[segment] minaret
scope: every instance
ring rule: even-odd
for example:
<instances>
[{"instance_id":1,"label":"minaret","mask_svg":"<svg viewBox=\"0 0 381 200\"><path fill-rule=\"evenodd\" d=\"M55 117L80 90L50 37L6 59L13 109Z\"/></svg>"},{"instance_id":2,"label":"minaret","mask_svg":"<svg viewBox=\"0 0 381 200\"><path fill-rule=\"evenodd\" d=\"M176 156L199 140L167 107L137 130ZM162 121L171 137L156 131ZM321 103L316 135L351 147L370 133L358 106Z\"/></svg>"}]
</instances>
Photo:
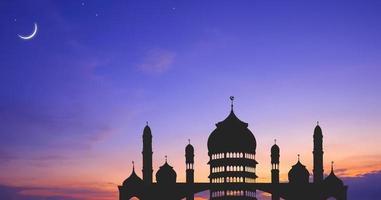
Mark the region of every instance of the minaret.
<instances>
[{"instance_id":1,"label":"minaret","mask_svg":"<svg viewBox=\"0 0 381 200\"><path fill-rule=\"evenodd\" d=\"M323 166L323 136L322 131L319 125L319 122L317 122L317 126L315 127L314 132L313 139L314 137L313 161L313 177L314 183L321 183L323 180L323 171L324 173Z\"/></svg>"},{"instance_id":2,"label":"minaret","mask_svg":"<svg viewBox=\"0 0 381 200\"><path fill-rule=\"evenodd\" d=\"M194 149L192 145L190 144L190 140L188 139L189 144L187 145L185 149L186 165L186 182L187 184L191 184L194 183ZM186 200L194 200L194 195L193 193L187 195Z\"/></svg>"},{"instance_id":3,"label":"minaret","mask_svg":"<svg viewBox=\"0 0 381 200\"><path fill-rule=\"evenodd\" d=\"M152 153L153 155L152 148L152 136L150 127L148 125L148 121L147 124L144 129L143 134L143 152L142 150L143 158L143 170L142 168L143 176L143 181L146 183L151 184L153 180L153 176L152 157Z\"/></svg>"},{"instance_id":4,"label":"minaret","mask_svg":"<svg viewBox=\"0 0 381 200\"><path fill-rule=\"evenodd\" d=\"M188 139L189 143L186 147L185 151L186 163L186 183L194 183L194 149L192 145L190 143L190 139L189 141Z\"/></svg>"},{"instance_id":5,"label":"minaret","mask_svg":"<svg viewBox=\"0 0 381 200\"><path fill-rule=\"evenodd\" d=\"M276 139L274 140L274 144L271 148L271 168L271 180L272 184L279 184L279 166L280 160L279 162L280 154L280 149L278 145L276 143ZM271 196L272 196L272 200L280 200L280 197L278 193L277 192L273 192Z\"/></svg>"},{"instance_id":6,"label":"minaret","mask_svg":"<svg viewBox=\"0 0 381 200\"><path fill-rule=\"evenodd\" d=\"M271 151L271 162L272 168L271 172L272 176L272 183L279 183L279 166L280 150L279 146L276 144L276 140L274 140L275 144L272 146Z\"/></svg>"}]
</instances>

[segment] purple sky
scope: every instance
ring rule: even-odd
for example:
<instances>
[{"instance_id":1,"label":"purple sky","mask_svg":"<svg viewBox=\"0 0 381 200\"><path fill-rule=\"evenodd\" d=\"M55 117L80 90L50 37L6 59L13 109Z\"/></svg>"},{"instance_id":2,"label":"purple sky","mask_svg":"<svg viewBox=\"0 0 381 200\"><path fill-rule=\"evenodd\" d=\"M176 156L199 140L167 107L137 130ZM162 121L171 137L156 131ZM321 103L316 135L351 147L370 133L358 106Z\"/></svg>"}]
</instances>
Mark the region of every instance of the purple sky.
<instances>
[{"instance_id":1,"label":"purple sky","mask_svg":"<svg viewBox=\"0 0 381 200\"><path fill-rule=\"evenodd\" d=\"M132 159L141 167L141 132L147 120L152 128L154 139L154 166L155 170L163 163L165 154L178 172L180 181L184 180L184 148L189 137L196 148L196 181L206 181L208 169L206 141L215 124L226 117L230 108L229 96L236 96L235 110L238 117L248 123L257 140L258 173L261 180L267 180L269 173L269 150L276 137L281 148L281 176L284 177L300 152L302 161L311 172L312 134L316 121L320 121L324 136L326 170L333 159L342 176L355 176L380 170L381 79L381 1L237 1L112 1L61 0L57 1L33 1L1 0L0 5L0 112L0 183L6 187L22 187L55 188L70 191L69 184L85 190L104 188L114 191L130 172ZM32 32L34 22L39 28L36 36L30 40L21 40L16 34L26 35Z\"/></svg>"}]
</instances>

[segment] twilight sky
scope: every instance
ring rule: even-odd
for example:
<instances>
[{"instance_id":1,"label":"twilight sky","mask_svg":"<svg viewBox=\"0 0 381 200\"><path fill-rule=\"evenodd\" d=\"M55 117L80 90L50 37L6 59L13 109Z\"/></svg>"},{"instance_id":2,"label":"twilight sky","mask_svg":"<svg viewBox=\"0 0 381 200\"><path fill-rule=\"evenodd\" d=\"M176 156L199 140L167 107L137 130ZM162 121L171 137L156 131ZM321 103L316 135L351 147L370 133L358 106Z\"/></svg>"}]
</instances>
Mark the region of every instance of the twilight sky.
<instances>
[{"instance_id":1,"label":"twilight sky","mask_svg":"<svg viewBox=\"0 0 381 200\"><path fill-rule=\"evenodd\" d=\"M381 1L375 1L226 1L129 1L43 0L36 1L1 0L0 6L0 115L0 196L22 200L58 199L109 200L117 198L116 188L131 172L131 161L136 161L136 168L141 169L141 134L147 120L153 132L154 170L163 164L165 154L178 173L178 181L184 181L184 150L188 137L196 150L196 181L207 181L208 170L206 141L216 124L228 115L230 108L229 96L235 95L235 113L242 120L248 123L257 140L257 153L259 181L268 181L270 174L269 151L275 137L281 149L281 177L285 182L288 171L297 159L296 155L301 153L301 160L312 172L312 136L316 121L320 121L324 136L325 172L329 173L329 162L334 160L338 176L346 177L352 183L380 180L381 160L380 146L381 133ZM33 31L33 23L37 23L40 29L32 40L22 40L16 34L27 35Z\"/></svg>"}]
</instances>

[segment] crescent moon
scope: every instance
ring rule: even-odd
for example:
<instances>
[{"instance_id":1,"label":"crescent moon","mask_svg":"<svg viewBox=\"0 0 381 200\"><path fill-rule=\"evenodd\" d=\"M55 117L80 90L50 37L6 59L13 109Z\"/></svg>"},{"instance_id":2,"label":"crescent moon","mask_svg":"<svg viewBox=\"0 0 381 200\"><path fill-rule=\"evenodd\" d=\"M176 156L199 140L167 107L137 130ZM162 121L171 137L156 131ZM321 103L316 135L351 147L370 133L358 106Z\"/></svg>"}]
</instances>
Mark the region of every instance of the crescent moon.
<instances>
[{"instance_id":1,"label":"crescent moon","mask_svg":"<svg viewBox=\"0 0 381 200\"><path fill-rule=\"evenodd\" d=\"M38 28L37 23L34 23L34 29L33 33L27 36L17 35L22 39L27 40L31 39L36 35Z\"/></svg>"}]
</instances>

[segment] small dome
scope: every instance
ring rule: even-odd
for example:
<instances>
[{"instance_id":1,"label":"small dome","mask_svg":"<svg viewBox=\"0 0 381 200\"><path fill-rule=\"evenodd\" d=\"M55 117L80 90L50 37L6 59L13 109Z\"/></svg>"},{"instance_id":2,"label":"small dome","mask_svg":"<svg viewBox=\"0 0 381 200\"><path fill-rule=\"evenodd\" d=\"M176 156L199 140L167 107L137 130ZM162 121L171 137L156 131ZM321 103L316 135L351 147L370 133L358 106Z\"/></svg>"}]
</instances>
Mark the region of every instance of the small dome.
<instances>
[{"instance_id":1,"label":"small dome","mask_svg":"<svg viewBox=\"0 0 381 200\"><path fill-rule=\"evenodd\" d=\"M130 176L123 182L123 186L128 187L130 187L136 185L143 184L143 180L139 177L136 174L134 170L134 168Z\"/></svg>"},{"instance_id":2,"label":"small dome","mask_svg":"<svg viewBox=\"0 0 381 200\"><path fill-rule=\"evenodd\" d=\"M274 164L279 163L280 151L280 149L278 145L274 144L271 148L271 163Z\"/></svg>"},{"instance_id":3,"label":"small dome","mask_svg":"<svg viewBox=\"0 0 381 200\"><path fill-rule=\"evenodd\" d=\"M344 185L342 180L339 179L334 173L333 166L333 162L331 168L331 173L324 179L324 183L325 183L330 186L342 186Z\"/></svg>"},{"instance_id":4,"label":"small dome","mask_svg":"<svg viewBox=\"0 0 381 200\"><path fill-rule=\"evenodd\" d=\"M271 149L271 154L278 155L279 155L280 151L280 149L278 145L276 144L274 144Z\"/></svg>"},{"instance_id":5,"label":"small dome","mask_svg":"<svg viewBox=\"0 0 381 200\"><path fill-rule=\"evenodd\" d=\"M301 183L307 183L309 182L309 178L310 174L309 172L303 164L302 165L298 159L298 162L294 165L292 167L288 174L289 182L292 183L300 184Z\"/></svg>"},{"instance_id":6,"label":"small dome","mask_svg":"<svg viewBox=\"0 0 381 200\"><path fill-rule=\"evenodd\" d=\"M256 149L256 140L252 132L248 128L248 124L244 122L237 118L237 117L232 110L227 118L221 122L217 123L216 126L217 127L211 134L208 139L208 147L209 153L232 152L238 152L255 153Z\"/></svg>"},{"instance_id":7,"label":"small dome","mask_svg":"<svg viewBox=\"0 0 381 200\"><path fill-rule=\"evenodd\" d=\"M332 171L324 180L324 184L325 183L329 185L336 186L341 186L343 185L343 181L338 178Z\"/></svg>"},{"instance_id":8,"label":"small dome","mask_svg":"<svg viewBox=\"0 0 381 200\"><path fill-rule=\"evenodd\" d=\"M172 184L176 183L177 174L176 173L172 166L171 167L167 162L167 160L164 165L160 167L161 168L157 171L156 176L157 183L162 184Z\"/></svg>"},{"instance_id":9,"label":"small dome","mask_svg":"<svg viewBox=\"0 0 381 200\"><path fill-rule=\"evenodd\" d=\"M185 149L186 155L194 155L194 149L192 145L190 144L188 144Z\"/></svg>"},{"instance_id":10,"label":"small dome","mask_svg":"<svg viewBox=\"0 0 381 200\"><path fill-rule=\"evenodd\" d=\"M318 123L315 128L314 131L314 137L323 137L322 130L320 126L319 127L319 123Z\"/></svg>"},{"instance_id":11,"label":"small dome","mask_svg":"<svg viewBox=\"0 0 381 200\"><path fill-rule=\"evenodd\" d=\"M149 126L147 125L149 124L147 124L144 129L143 132L143 136L146 137L144 136L148 136L152 137L151 130Z\"/></svg>"}]
</instances>

